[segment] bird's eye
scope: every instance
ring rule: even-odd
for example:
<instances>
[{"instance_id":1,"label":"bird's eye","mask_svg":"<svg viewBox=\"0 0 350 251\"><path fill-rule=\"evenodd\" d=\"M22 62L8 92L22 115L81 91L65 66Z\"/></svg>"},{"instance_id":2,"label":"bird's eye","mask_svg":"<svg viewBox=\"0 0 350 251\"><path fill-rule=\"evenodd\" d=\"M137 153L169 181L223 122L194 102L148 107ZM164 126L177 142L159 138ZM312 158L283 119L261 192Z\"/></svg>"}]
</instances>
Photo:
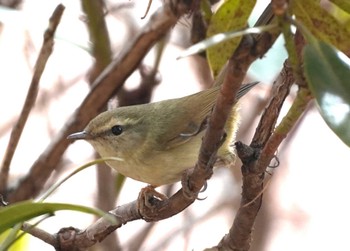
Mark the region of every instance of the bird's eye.
<instances>
[{"instance_id":1,"label":"bird's eye","mask_svg":"<svg viewBox=\"0 0 350 251\"><path fill-rule=\"evenodd\" d=\"M111 132L115 135L117 136L120 135L123 131L123 129L121 125L115 125L111 128Z\"/></svg>"}]
</instances>

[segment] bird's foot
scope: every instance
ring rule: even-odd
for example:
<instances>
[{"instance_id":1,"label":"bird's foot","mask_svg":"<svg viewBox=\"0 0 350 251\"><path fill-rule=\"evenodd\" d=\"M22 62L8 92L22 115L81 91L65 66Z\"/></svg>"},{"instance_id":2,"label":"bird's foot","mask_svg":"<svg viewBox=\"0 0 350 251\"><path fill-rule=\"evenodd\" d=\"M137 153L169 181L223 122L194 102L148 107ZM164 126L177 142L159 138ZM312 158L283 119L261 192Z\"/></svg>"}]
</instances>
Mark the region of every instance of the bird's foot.
<instances>
[{"instance_id":1,"label":"bird's foot","mask_svg":"<svg viewBox=\"0 0 350 251\"><path fill-rule=\"evenodd\" d=\"M155 190L155 187L151 185L147 185L149 186L142 188L139 194L138 199L138 208L141 215L147 215L149 211L155 209L157 205L158 204L168 199L169 198L165 195Z\"/></svg>"}]
</instances>

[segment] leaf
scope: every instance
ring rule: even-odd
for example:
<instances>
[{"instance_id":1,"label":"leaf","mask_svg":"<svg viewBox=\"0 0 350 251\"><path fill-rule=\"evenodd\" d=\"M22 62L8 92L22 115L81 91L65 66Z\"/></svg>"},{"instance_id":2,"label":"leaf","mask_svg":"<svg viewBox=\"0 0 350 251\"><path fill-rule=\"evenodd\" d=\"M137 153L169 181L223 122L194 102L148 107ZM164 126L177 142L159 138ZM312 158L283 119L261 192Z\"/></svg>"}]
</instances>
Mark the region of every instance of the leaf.
<instances>
[{"instance_id":1,"label":"leaf","mask_svg":"<svg viewBox=\"0 0 350 251\"><path fill-rule=\"evenodd\" d=\"M11 246L11 247L6 250L8 251L24 250L28 250L29 242L29 235L24 235L12 245ZM9 234L10 234L10 230L8 230L0 234L0 250L5 243L4 242Z\"/></svg>"},{"instance_id":2,"label":"leaf","mask_svg":"<svg viewBox=\"0 0 350 251\"><path fill-rule=\"evenodd\" d=\"M317 101L322 116L328 125L334 132L346 145L350 146L350 71L350 60L342 53L338 51L333 47L322 41L314 40L304 48L304 71L310 88Z\"/></svg>"},{"instance_id":3,"label":"leaf","mask_svg":"<svg viewBox=\"0 0 350 251\"><path fill-rule=\"evenodd\" d=\"M248 28L241 30L236 30L223 33L220 33L206 39L200 42L195 44L183 51L177 59L183 58L191 55L199 53L207 49L233 38L240 37L247 34L251 34L255 33L256 34L264 32L273 29L277 27L277 25L273 24L272 25L268 25L264 26Z\"/></svg>"},{"instance_id":4,"label":"leaf","mask_svg":"<svg viewBox=\"0 0 350 251\"><path fill-rule=\"evenodd\" d=\"M216 34L226 32L232 30L237 30L242 29L246 27L248 18L256 2L257 1L235 0L226 0L220 7L217 11L212 17L209 24L207 32L207 37L210 37ZM217 76L221 69L233 52L237 47L241 39L240 37L223 43L218 46L215 46L207 50L208 61L215 78Z\"/></svg>"},{"instance_id":5,"label":"leaf","mask_svg":"<svg viewBox=\"0 0 350 251\"><path fill-rule=\"evenodd\" d=\"M336 5L340 8L346 12L350 14L350 1L348 0L331 0L329 1Z\"/></svg>"},{"instance_id":6,"label":"leaf","mask_svg":"<svg viewBox=\"0 0 350 251\"><path fill-rule=\"evenodd\" d=\"M41 198L37 201L42 202L47 198L60 186L69 179L81 171L85 170L87 168L96 164L101 163L107 161L123 161L123 159L116 157L104 157L106 158L102 158L91 161L81 166L75 170L62 180L56 183L49 188L41 197Z\"/></svg>"},{"instance_id":7,"label":"leaf","mask_svg":"<svg viewBox=\"0 0 350 251\"><path fill-rule=\"evenodd\" d=\"M350 30L340 23L332 16L325 10L320 7L319 1L311 0L295 0L291 2L292 10L295 15L297 20L301 21L304 26L317 38L331 44L348 55L350 55L350 48L349 44L350 38Z\"/></svg>"},{"instance_id":8,"label":"leaf","mask_svg":"<svg viewBox=\"0 0 350 251\"><path fill-rule=\"evenodd\" d=\"M101 211L101 210L73 204L53 203L35 203L31 201L22 201L24 202L15 203L11 205L1 208L0 213L0 233L1 233L17 224L21 222L26 221L38 216L48 214L52 214L57 211L62 210L70 210L83 212L97 215L103 217L109 217L111 221L115 219Z\"/></svg>"}]
</instances>

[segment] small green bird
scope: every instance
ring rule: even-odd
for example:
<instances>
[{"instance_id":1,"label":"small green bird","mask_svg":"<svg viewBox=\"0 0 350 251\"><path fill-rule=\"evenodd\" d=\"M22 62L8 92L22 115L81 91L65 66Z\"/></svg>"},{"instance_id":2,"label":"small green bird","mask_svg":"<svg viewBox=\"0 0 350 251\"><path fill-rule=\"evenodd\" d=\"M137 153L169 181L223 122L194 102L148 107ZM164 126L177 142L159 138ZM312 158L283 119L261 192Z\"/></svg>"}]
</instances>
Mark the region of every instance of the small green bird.
<instances>
[{"instance_id":1,"label":"small green bird","mask_svg":"<svg viewBox=\"0 0 350 251\"><path fill-rule=\"evenodd\" d=\"M89 142L102 157L118 157L122 161L107 161L108 165L122 174L133 179L147 183L154 187L179 181L182 176L183 171L194 166L197 160L202 139L206 129L205 122L211 112L221 86L217 86L188 96L151 103L118 108L104 112L92 119L83 131L69 135L67 139L83 139ZM226 137L217 154L218 160L216 164L223 163L227 164L234 163L235 157L232 145L239 122L236 103L225 125ZM242 85L236 97L237 100L246 94L258 82Z\"/></svg>"}]
</instances>

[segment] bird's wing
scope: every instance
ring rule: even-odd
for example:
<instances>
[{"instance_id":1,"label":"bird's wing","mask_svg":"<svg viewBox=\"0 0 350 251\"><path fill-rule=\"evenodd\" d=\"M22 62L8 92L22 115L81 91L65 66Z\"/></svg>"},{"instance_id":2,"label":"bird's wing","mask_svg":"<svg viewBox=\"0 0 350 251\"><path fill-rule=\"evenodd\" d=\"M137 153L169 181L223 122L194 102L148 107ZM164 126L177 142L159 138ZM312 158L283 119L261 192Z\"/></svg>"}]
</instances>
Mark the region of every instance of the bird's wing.
<instances>
[{"instance_id":1,"label":"bird's wing","mask_svg":"<svg viewBox=\"0 0 350 251\"><path fill-rule=\"evenodd\" d=\"M208 118L215 102L216 98L215 98L218 92L218 88L210 89L194 95L188 98L183 100L177 112L179 113L178 117L182 117L182 121L186 121L186 123L174 123L178 125L172 132L168 132L168 139L165 144L166 149L170 149L178 146L185 143L206 129ZM187 110L191 107L191 112Z\"/></svg>"},{"instance_id":2,"label":"bird's wing","mask_svg":"<svg viewBox=\"0 0 350 251\"><path fill-rule=\"evenodd\" d=\"M172 124L177 126L171 128L171 131L163 131L162 137L162 142L159 142L159 146L167 150L178 146L187 142L207 128L206 127L211 112L216 101L216 98L220 89L220 86L218 86L177 100L177 105L178 109L175 112L172 108L172 114L168 113L167 116L172 116L173 118ZM242 85L236 96L237 100L246 94L251 88L255 86L258 82L251 83ZM182 121L177 121L180 117ZM185 124L180 122L185 120Z\"/></svg>"}]
</instances>

